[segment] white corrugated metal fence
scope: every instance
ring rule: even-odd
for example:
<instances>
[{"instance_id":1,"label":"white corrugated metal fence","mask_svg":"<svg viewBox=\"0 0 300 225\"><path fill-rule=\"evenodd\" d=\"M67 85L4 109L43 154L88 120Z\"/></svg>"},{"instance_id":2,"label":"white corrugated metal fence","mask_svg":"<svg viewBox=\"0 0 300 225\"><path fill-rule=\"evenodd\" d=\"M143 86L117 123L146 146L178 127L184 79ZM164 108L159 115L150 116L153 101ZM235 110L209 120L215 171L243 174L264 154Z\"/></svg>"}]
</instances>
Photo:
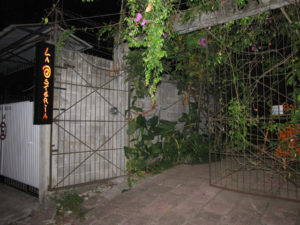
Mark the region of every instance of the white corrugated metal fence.
<instances>
[{"instance_id":1,"label":"white corrugated metal fence","mask_svg":"<svg viewBox=\"0 0 300 225\"><path fill-rule=\"evenodd\" d=\"M39 182L39 126L33 124L33 102L18 102L20 103L15 103L0 105L0 116L1 114L0 122L4 121L6 125L6 136L4 140L1 140L1 162L0 173L1 175L25 184L38 188Z\"/></svg>"}]
</instances>

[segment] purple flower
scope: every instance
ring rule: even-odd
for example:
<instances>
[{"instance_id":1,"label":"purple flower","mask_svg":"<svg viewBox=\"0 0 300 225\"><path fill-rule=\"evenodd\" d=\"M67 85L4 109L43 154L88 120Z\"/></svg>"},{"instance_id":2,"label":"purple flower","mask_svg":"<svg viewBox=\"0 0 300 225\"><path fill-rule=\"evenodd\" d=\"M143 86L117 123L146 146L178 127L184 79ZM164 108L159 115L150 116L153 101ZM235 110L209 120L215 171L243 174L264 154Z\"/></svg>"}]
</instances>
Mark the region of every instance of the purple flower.
<instances>
[{"instance_id":1,"label":"purple flower","mask_svg":"<svg viewBox=\"0 0 300 225\"><path fill-rule=\"evenodd\" d=\"M168 36L168 33L164 33L163 37L164 37L165 40Z\"/></svg>"},{"instance_id":2,"label":"purple flower","mask_svg":"<svg viewBox=\"0 0 300 225\"><path fill-rule=\"evenodd\" d=\"M263 49L262 48L262 46L259 46L259 50Z\"/></svg>"},{"instance_id":3,"label":"purple flower","mask_svg":"<svg viewBox=\"0 0 300 225\"><path fill-rule=\"evenodd\" d=\"M145 20L144 18L141 24L141 26L144 26L147 22L146 18Z\"/></svg>"},{"instance_id":4,"label":"purple flower","mask_svg":"<svg viewBox=\"0 0 300 225\"><path fill-rule=\"evenodd\" d=\"M268 22L271 23L272 23L272 18L267 18Z\"/></svg>"},{"instance_id":5,"label":"purple flower","mask_svg":"<svg viewBox=\"0 0 300 225\"><path fill-rule=\"evenodd\" d=\"M255 50L255 45L252 45L251 50L252 51L254 52Z\"/></svg>"},{"instance_id":6,"label":"purple flower","mask_svg":"<svg viewBox=\"0 0 300 225\"><path fill-rule=\"evenodd\" d=\"M137 13L137 15L135 19L135 22L139 22L141 20L142 16L142 14L141 13Z\"/></svg>"},{"instance_id":7,"label":"purple flower","mask_svg":"<svg viewBox=\"0 0 300 225\"><path fill-rule=\"evenodd\" d=\"M206 41L207 40L206 37L202 37L204 38L201 38L201 44L204 48L205 47L207 46Z\"/></svg>"}]
</instances>

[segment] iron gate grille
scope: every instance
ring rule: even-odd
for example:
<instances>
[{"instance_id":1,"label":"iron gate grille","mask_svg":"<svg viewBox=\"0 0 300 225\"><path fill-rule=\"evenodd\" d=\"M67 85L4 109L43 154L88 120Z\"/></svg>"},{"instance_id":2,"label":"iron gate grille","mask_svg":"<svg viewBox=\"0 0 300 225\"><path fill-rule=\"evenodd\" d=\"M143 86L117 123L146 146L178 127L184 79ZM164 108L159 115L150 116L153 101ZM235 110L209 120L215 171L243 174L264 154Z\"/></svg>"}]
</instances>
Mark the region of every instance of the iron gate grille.
<instances>
[{"instance_id":1,"label":"iron gate grille","mask_svg":"<svg viewBox=\"0 0 300 225\"><path fill-rule=\"evenodd\" d=\"M52 189L59 188L97 181L125 175L126 162L123 148L127 143L125 112L128 106L128 90L124 75L118 71L113 71L112 61L107 60L77 52L65 51L62 58L64 69L58 69L55 78L54 103L54 117L52 129L51 166L50 165L51 175L50 186Z\"/></svg>"},{"instance_id":2,"label":"iron gate grille","mask_svg":"<svg viewBox=\"0 0 300 225\"><path fill-rule=\"evenodd\" d=\"M300 148L299 144L300 124L291 121L291 114L297 106L293 96L296 87L287 83L292 71L287 67L295 57L299 57L299 49L296 48L292 39L279 34L266 45L262 43L253 47L246 45L229 56L230 65L225 63L221 64L217 69L214 83L215 85L213 105L214 105L210 119L211 133L210 158L210 183L214 186L237 191L300 201Z\"/></svg>"}]
</instances>

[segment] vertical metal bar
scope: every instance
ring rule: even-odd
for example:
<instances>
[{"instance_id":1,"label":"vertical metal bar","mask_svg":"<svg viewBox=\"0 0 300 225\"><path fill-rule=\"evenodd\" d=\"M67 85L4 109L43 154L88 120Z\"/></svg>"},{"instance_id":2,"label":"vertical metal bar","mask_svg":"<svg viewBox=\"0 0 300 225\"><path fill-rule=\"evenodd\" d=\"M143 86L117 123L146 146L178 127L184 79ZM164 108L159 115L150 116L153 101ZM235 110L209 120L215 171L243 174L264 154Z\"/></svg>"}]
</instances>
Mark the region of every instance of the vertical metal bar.
<instances>
[{"instance_id":1,"label":"vertical metal bar","mask_svg":"<svg viewBox=\"0 0 300 225\"><path fill-rule=\"evenodd\" d=\"M88 76L90 76L90 83L91 85L95 84L93 83L92 64L88 64L87 67L88 71L87 76L87 81L89 81ZM87 101L87 107L91 108L90 109L89 118L91 121L92 117L92 109L93 109L92 105L92 101L93 95L94 95L98 94L96 92L89 97L90 101L88 102L88 98ZM92 166L92 160L96 157L95 154L93 156L89 158L89 166L90 170L89 175L89 181L93 180L92 179L92 171L93 173ZM91 122L87 123L86 121L86 123L89 127L89 146L93 147L92 146L92 124ZM88 56L91 58L90 61L93 62L93 57L92 55ZM89 73L90 72L92 73ZM91 89L92 91L92 88ZM89 103L90 102L90 105Z\"/></svg>"},{"instance_id":2,"label":"vertical metal bar","mask_svg":"<svg viewBox=\"0 0 300 225\"><path fill-rule=\"evenodd\" d=\"M53 142L52 137L53 139L53 133L52 135L53 129L53 122L52 122L50 130L50 149L49 158L50 156L49 161L49 180L48 191L52 186L52 162L53 164L52 158ZM0 175L1 173L1 154L2 150L1 152L1 146L0 149ZM53 95L55 96L55 92L58 91L54 89L53 91ZM53 96L53 106L54 104L55 99ZM54 77L53 83L55 84L55 79ZM52 112L53 117L54 117L54 113ZM56 70L57 72L57 69Z\"/></svg>"},{"instance_id":3,"label":"vertical metal bar","mask_svg":"<svg viewBox=\"0 0 300 225\"><path fill-rule=\"evenodd\" d=\"M245 170L246 156L246 147L244 144L244 146L241 158L243 164L242 175L241 173L242 179L241 183L242 187L241 190L245 190ZM244 64L243 66L245 59L245 54L244 52L240 52L241 56L242 63L243 63L241 67L242 71L242 77L246 85L248 82L249 87L251 87L251 85L249 77L246 77L244 70ZM250 134L249 141L251 144L251 131L252 127L250 127ZM250 110L251 108L251 101L249 101L249 105L248 106ZM242 50L246 49L245 48L244 44L243 46L242 44ZM251 97L250 98L251 100ZM251 111L250 112L251 114Z\"/></svg>"},{"instance_id":4,"label":"vertical metal bar","mask_svg":"<svg viewBox=\"0 0 300 225\"><path fill-rule=\"evenodd\" d=\"M87 182L86 177L86 164L87 166L86 157L86 146L83 145L83 151L82 149L84 163L82 165L83 172L82 173L83 179L83 183L85 183ZM86 102L87 100L85 98L82 102L82 116L83 120L86 120L86 112L87 106ZM84 143L86 143L86 123L84 122L82 122L81 127L82 125L83 137L81 140L83 140ZM86 78L86 63L84 59L82 62L82 69L83 71L82 76L85 80ZM88 84L85 84L85 85L81 94L81 97L86 96L87 92L86 88L87 89L86 85ZM85 82L86 81L82 80L83 83L85 83Z\"/></svg>"},{"instance_id":5,"label":"vertical metal bar","mask_svg":"<svg viewBox=\"0 0 300 225\"><path fill-rule=\"evenodd\" d=\"M262 152L260 158L263 170L263 193L267 193L266 188L266 180L267 178L266 173L266 169L265 171L266 165L265 156L266 156L265 152ZM264 86L263 84L262 88L263 104L262 102L263 108L263 120L262 120L264 125L269 122L267 118L266 120L266 110L267 106L266 102L267 98L265 89L265 85ZM267 124L267 127L263 128L264 127L261 128L263 132L264 135L262 136L263 140L263 147L262 151L267 151L267 147L268 141L267 141L269 134L269 129ZM261 56L262 64L262 71L260 72L264 73L266 70L265 65L266 63L263 56ZM259 118L259 107L257 104L257 117L259 122L258 123L260 123L261 120ZM257 125L257 135L260 134L258 128L259 124L258 124ZM265 77L262 82L265 84L266 81ZM255 98L257 98L257 103L258 101L259 95ZM262 44L261 42L261 46L263 46Z\"/></svg>"},{"instance_id":6,"label":"vertical metal bar","mask_svg":"<svg viewBox=\"0 0 300 225\"><path fill-rule=\"evenodd\" d=\"M62 154L62 158L61 156L63 162L62 163L62 178L64 178L65 174L65 156L66 154ZM65 152L66 147L65 149L66 137L65 139L66 134L67 133L63 132L63 147L62 149L63 153L65 153ZM67 97L68 85L66 85L65 96L64 95L65 103L65 107L66 109L67 101L66 103ZM63 113L63 128L66 129L66 123L65 125L66 121L65 123L66 118L64 117L66 117L66 113ZM66 71L65 80L67 80L68 75L69 71L68 68ZM63 180L62 185L64 188L65 184L65 180Z\"/></svg>"},{"instance_id":7,"label":"vertical metal bar","mask_svg":"<svg viewBox=\"0 0 300 225\"><path fill-rule=\"evenodd\" d=\"M271 107L275 104L274 101L273 92L273 88L270 88L270 95L271 103ZM271 55L271 52L269 54L269 65L272 65L272 58L274 58L274 56L276 60L276 54L275 53ZM270 76L269 83L269 87L273 87L273 81L274 79L272 73ZM275 165L274 164L274 159L271 159L271 167L273 171ZM271 193L273 194L273 191L272 182L270 182ZM273 132L270 136L271 140L275 139L274 138L274 136ZM276 157L274 153L272 151L272 157ZM272 42L270 46L270 43L269 46L270 51L271 49L271 45L274 45L273 44ZM275 42L277 41L275 36L275 41ZM273 42L274 40L270 40Z\"/></svg>"},{"instance_id":8,"label":"vertical metal bar","mask_svg":"<svg viewBox=\"0 0 300 225\"><path fill-rule=\"evenodd\" d=\"M78 113L77 107L78 109L78 105L77 103L74 107L75 112L74 119L74 136L77 137L77 124L78 126L77 117ZM75 53L76 52L72 52L72 60L75 61L75 70L78 71L79 67L79 59ZM79 80L78 82L79 77L80 76L76 75L75 86L75 102L79 101L78 100L78 88ZM73 160L73 164L76 168L76 160L78 156L79 155L74 153ZM79 151L77 149L78 147L75 139L73 137L74 143L74 152L75 152ZM73 176L74 181L73 184L74 186L76 183L76 173L78 173L78 169L77 171L74 171Z\"/></svg>"},{"instance_id":9,"label":"vertical metal bar","mask_svg":"<svg viewBox=\"0 0 300 225\"><path fill-rule=\"evenodd\" d=\"M101 143L105 128L104 129L104 124L105 123L101 122L99 124L99 146ZM98 119L101 120L103 118L104 108L102 104L101 105L101 100L102 99L98 98L100 110L102 110L99 112ZM99 156L99 179L103 178L102 177L102 172L103 170L101 160L102 160ZM102 77L102 72L99 68L99 75L98 73L99 77L100 81L99 80L99 85L102 86L102 84L101 80L103 80ZM102 66L102 63L99 59L99 64L101 63Z\"/></svg>"},{"instance_id":10,"label":"vertical metal bar","mask_svg":"<svg viewBox=\"0 0 300 225\"><path fill-rule=\"evenodd\" d=\"M62 149L60 145L60 129L58 125L57 125L57 148L58 150L56 158L56 183L53 187L57 185L58 184L59 170L59 154ZM61 102L62 89L59 89L58 101L58 105L59 113L60 114L62 109ZM60 78L60 87L62 87L63 86L62 81L62 72L64 71L61 71ZM61 59L62 64L63 63L63 59ZM65 72L67 73L67 68ZM60 121L58 121L58 123L59 125ZM66 91L65 89L64 91ZM65 86L66 88L66 85ZM64 107L65 109L65 106Z\"/></svg>"},{"instance_id":11,"label":"vertical metal bar","mask_svg":"<svg viewBox=\"0 0 300 225\"><path fill-rule=\"evenodd\" d=\"M105 139L109 136L108 127L108 122L105 121L108 121L108 115L107 117L108 107L109 107L107 103L104 100L103 102L105 106L104 110L104 114L105 122L104 121L105 127L105 136L104 134ZM103 162L104 170L105 177L104 177L105 179L108 178L107 169L106 164L105 166L106 162ZM104 70L103 74L104 73L105 82L106 82L108 77L106 72ZM105 157L107 157L107 151L105 151ZM105 146L109 146L109 143L106 143ZM106 66L106 65L103 61L103 65Z\"/></svg>"},{"instance_id":12,"label":"vertical metal bar","mask_svg":"<svg viewBox=\"0 0 300 225\"><path fill-rule=\"evenodd\" d=\"M71 135L68 135L69 139L68 144L68 163L69 165L68 174L71 170L71 152L70 154L71 150ZM70 92L69 96L71 97L69 97L70 105L74 104L72 102L72 95L74 79L74 76L71 76L70 79ZM69 126L69 130L72 134L71 123L73 122L69 121L68 122ZM70 109L69 112L69 117L71 118L69 118L71 121L72 117L72 109ZM71 176L68 176L68 184L66 185L71 185ZM70 52L68 52L68 56L70 59ZM73 74L73 71L72 72Z\"/></svg>"},{"instance_id":13,"label":"vertical metal bar","mask_svg":"<svg viewBox=\"0 0 300 225\"><path fill-rule=\"evenodd\" d=\"M275 72L276 86L276 92L275 92L277 100L276 105L278 105L278 107L281 105L279 93L280 93L280 87L278 75L279 74L278 67L277 67L275 71L277 72ZM280 47L279 44L280 40L280 36L277 35L276 37L275 48L277 50L276 53L276 60L277 60L279 55L278 52ZM280 114L281 113L279 111L278 122L280 125L282 122ZM279 192L281 188L281 185L279 185ZM273 182L271 182L272 186L273 189ZM279 178L278 180L280 181L280 177L277 178ZM277 109L280 111L279 108ZM276 138L279 139L279 137ZM277 133L279 132L278 130Z\"/></svg>"},{"instance_id":14,"label":"vertical metal bar","mask_svg":"<svg viewBox=\"0 0 300 225\"><path fill-rule=\"evenodd\" d=\"M108 157L110 161L112 161L111 152L110 148L111 149L113 148L112 144L113 140L113 138L109 140L108 145L109 146L108 149L109 149L108 152ZM111 124L111 123L112 122L108 122L109 126L108 127L108 137L109 137L113 134L113 130ZM108 176L110 179L111 175L111 165L112 164L108 163ZM109 121L110 121L111 114L110 113L110 107L111 107L108 103L108 110L107 112ZM112 89L113 89L114 79L113 81L109 83L109 88ZM109 66L108 65L107 61L105 61L106 66L105 67ZM112 98L113 100L113 95Z\"/></svg>"},{"instance_id":15,"label":"vertical metal bar","mask_svg":"<svg viewBox=\"0 0 300 225\"><path fill-rule=\"evenodd\" d=\"M231 179L226 182L226 187L229 185L229 188L233 188L233 169L232 160L233 154L231 154L235 151L235 147L231 140L231 149L228 155L227 151L226 154L227 159L229 159L230 163L228 161L229 171L229 179ZM230 97L226 96L227 114L228 116L228 106L230 102L230 101L235 95L234 91L238 92L237 91L239 90L235 90L235 88L231 81L230 83ZM229 80L234 80L233 74L234 76L235 71L230 66L229 71ZM229 60L230 65L232 62L231 53L229 56L228 54ZM226 38L228 41L228 29L226 29ZM234 119L231 117L228 119L231 121ZM227 75L225 80L228 82L228 80ZM227 126L229 121L227 119ZM227 184L228 183L229 181L229 184ZM227 181L227 179L225 180Z\"/></svg>"},{"instance_id":16,"label":"vertical metal bar","mask_svg":"<svg viewBox=\"0 0 300 225\"><path fill-rule=\"evenodd\" d=\"M97 176L96 178L98 172L97 169L97 159L100 157L96 154L95 153L94 160L94 180L97 180ZM94 120L96 121L97 119L97 96L95 93L94 102ZM97 127L98 123L99 122L95 122L94 126L94 130L93 134L95 135L94 140L94 147L92 148L96 148L96 140L98 135L97 134ZM98 82L98 75L97 77L98 68L96 67L94 69L94 74L93 74L95 77L95 85L97 89L99 87ZM95 57L94 58L94 62L96 66L99 60Z\"/></svg>"},{"instance_id":17,"label":"vertical metal bar","mask_svg":"<svg viewBox=\"0 0 300 225\"><path fill-rule=\"evenodd\" d=\"M79 57L79 53L76 53L76 58L81 61L81 73L82 77L84 74L83 67L84 69L83 63L84 59ZM83 182L82 173L84 172L82 172L84 169L82 164L79 168L79 183L81 183ZM84 160L83 154L84 156L83 149L81 148L85 147L81 144L83 143L78 143L80 147L80 158L79 162L81 162L83 157ZM83 101L80 101L80 109L79 113L80 117L80 120L83 120L82 115ZM83 140L82 138L83 134L82 136L83 129L82 126L82 122L79 122L80 130L80 135L79 139L82 140ZM78 93L80 97L79 99L81 99L83 96L83 90L82 92L83 87L81 84L80 89L80 93ZM80 79L81 81L80 83L82 84L82 79Z\"/></svg>"}]
</instances>

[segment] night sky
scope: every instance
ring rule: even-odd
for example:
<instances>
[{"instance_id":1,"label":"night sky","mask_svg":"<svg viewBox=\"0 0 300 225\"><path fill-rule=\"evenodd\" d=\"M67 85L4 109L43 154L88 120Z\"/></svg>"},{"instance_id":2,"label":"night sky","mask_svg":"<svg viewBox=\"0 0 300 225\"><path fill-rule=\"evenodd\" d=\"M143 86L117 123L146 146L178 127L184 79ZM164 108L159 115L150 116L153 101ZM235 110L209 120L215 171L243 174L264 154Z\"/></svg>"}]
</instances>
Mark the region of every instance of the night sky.
<instances>
[{"instance_id":1,"label":"night sky","mask_svg":"<svg viewBox=\"0 0 300 225\"><path fill-rule=\"evenodd\" d=\"M47 16L47 15L51 10L53 4L59 1L58 7L63 13L63 18L60 22L60 26L64 28L69 28L73 26L81 29L81 31L76 31L75 35L94 46L93 50L88 53L91 54L110 59L111 59L112 55L113 41L112 37L109 41L103 41L99 42L97 39L97 34L99 29L84 31L82 31L82 28L87 28L103 26L104 24L113 23L117 23L119 20L119 16L121 4L121 0L94 0L92 3L82 2L82 0L28 0L24 1L16 0L0 0L0 31L11 24L17 24L40 23L42 22L42 18ZM54 21L54 16L49 16L49 22ZM77 19L81 17L90 17L93 16L93 18L84 19ZM104 16L109 14L111 16Z\"/></svg>"},{"instance_id":2,"label":"night sky","mask_svg":"<svg viewBox=\"0 0 300 225\"><path fill-rule=\"evenodd\" d=\"M51 8L52 4L57 1L47 0L26 0L22 1L18 0L0 0L0 30L7 26L11 24L37 23L41 22L41 18L45 16L47 11ZM121 0L96 0L92 3L83 3L82 0L60 0L59 4L60 8L64 11L73 13L78 14L82 16L105 15L106 14L119 13L120 11ZM92 20L98 23L107 22L112 20L117 22L118 18L118 15L115 16L98 18L93 18Z\"/></svg>"},{"instance_id":3,"label":"night sky","mask_svg":"<svg viewBox=\"0 0 300 225\"><path fill-rule=\"evenodd\" d=\"M119 21L119 17L121 2L121 0L96 0L92 3L83 3L82 0L59 0L59 7L62 11L64 21L60 23L61 27L66 28L73 26L82 28L83 27L101 26L106 23L115 23ZM49 0L0 0L0 31L12 24L18 24L41 23L43 17L45 17L52 7L53 1ZM19 98L20 94L24 95L22 91L32 85L33 80L32 76L33 72L33 68L29 68L29 69L13 76L8 76L4 78L0 76L0 102L3 102L7 100L12 101ZM85 53L98 56L103 58L112 59L113 40L99 42L97 39L98 28L93 31L79 31L75 32L76 36L93 45L93 49ZM91 16L101 16L83 20L78 20L79 17L89 17ZM116 14L116 15L102 17L108 14ZM32 92L27 92L30 97ZM48 21L51 22L51 15ZM19 83L15 82L19 79Z\"/></svg>"}]
</instances>

